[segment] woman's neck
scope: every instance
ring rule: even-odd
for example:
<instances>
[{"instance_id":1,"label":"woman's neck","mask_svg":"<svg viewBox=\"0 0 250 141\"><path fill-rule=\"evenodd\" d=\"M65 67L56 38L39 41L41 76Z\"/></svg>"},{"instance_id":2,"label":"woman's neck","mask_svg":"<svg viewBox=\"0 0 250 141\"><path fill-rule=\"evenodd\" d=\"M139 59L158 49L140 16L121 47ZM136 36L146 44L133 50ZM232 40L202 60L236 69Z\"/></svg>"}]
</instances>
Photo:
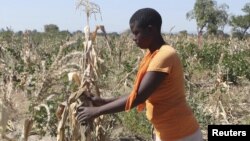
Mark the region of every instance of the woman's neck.
<instances>
[{"instance_id":1,"label":"woman's neck","mask_svg":"<svg viewBox=\"0 0 250 141\"><path fill-rule=\"evenodd\" d=\"M156 50L160 49L162 45L166 44L162 37L156 39L160 39L153 42L155 43L153 44L152 45L149 49L150 53L152 53Z\"/></svg>"}]
</instances>

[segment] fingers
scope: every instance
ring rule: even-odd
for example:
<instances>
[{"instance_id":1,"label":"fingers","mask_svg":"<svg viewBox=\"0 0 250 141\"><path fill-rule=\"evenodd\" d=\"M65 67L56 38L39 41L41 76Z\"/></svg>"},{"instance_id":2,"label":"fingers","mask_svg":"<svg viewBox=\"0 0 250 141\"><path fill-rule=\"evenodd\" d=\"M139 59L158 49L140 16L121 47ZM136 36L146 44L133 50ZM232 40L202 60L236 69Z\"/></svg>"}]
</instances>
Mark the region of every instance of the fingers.
<instances>
[{"instance_id":1,"label":"fingers","mask_svg":"<svg viewBox=\"0 0 250 141\"><path fill-rule=\"evenodd\" d=\"M77 118L77 120L80 124L85 123L86 117L86 115L79 113L76 118Z\"/></svg>"},{"instance_id":2,"label":"fingers","mask_svg":"<svg viewBox=\"0 0 250 141\"><path fill-rule=\"evenodd\" d=\"M79 123L81 123L85 120L85 116L86 117L84 113L84 108L86 108L81 106L76 109L77 111L76 118Z\"/></svg>"},{"instance_id":3,"label":"fingers","mask_svg":"<svg viewBox=\"0 0 250 141\"><path fill-rule=\"evenodd\" d=\"M83 107L81 106L77 108L76 121L77 119L78 123L82 124L80 125L85 125L87 120L91 119L90 118L90 116L88 112L87 107Z\"/></svg>"},{"instance_id":4,"label":"fingers","mask_svg":"<svg viewBox=\"0 0 250 141\"><path fill-rule=\"evenodd\" d=\"M80 106L76 109L77 111L77 113L84 110L85 107L81 106Z\"/></svg>"},{"instance_id":5,"label":"fingers","mask_svg":"<svg viewBox=\"0 0 250 141\"><path fill-rule=\"evenodd\" d=\"M85 122L91 119L96 117L97 115L97 111L95 107L85 107L81 106L76 109L77 110L76 115L76 120L81 124L87 123Z\"/></svg>"},{"instance_id":6,"label":"fingers","mask_svg":"<svg viewBox=\"0 0 250 141\"><path fill-rule=\"evenodd\" d=\"M81 124L85 124L87 119L88 119L88 117L85 113L84 115L84 112L78 112L76 117L77 121Z\"/></svg>"}]
</instances>

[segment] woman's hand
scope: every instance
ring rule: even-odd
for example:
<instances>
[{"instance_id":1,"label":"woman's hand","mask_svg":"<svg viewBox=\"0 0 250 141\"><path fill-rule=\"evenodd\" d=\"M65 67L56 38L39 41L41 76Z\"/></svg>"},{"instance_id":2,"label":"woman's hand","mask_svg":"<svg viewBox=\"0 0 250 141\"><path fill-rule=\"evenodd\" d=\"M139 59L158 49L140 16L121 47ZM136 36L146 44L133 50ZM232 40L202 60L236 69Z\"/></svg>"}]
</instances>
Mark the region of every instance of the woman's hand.
<instances>
[{"instance_id":1,"label":"woman's hand","mask_svg":"<svg viewBox=\"0 0 250 141\"><path fill-rule=\"evenodd\" d=\"M81 106L77 108L77 115L76 117L78 121L80 124L84 124L86 120L87 121L91 119L95 118L99 116L99 107L85 107Z\"/></svg>"},{"instance_id":2,"label":"woman's hand","mask_svg":"<svg viewBox=\"0 0 250 141\"><path fill-rule=\"evenodd\" d=\"M87 98L92 102L94 106L102 106L109 103L114 101L118 99L119 98L107 98L109 99L105 98L102 98L98 96L96 96L92 94L90 95L88 95Z\"/></svg>"},{"instance_id":3,"label":"woman's hand","mask_svg":"<svg viewBox=\"0 0 250 141\"><path fill-rule=\"evenodd\" d=\"M102 98L98 96L91 95L87 97L93 104L95 106L101 106L105 104L106 104L105 99Z\"/></svg>"}]
</instances>

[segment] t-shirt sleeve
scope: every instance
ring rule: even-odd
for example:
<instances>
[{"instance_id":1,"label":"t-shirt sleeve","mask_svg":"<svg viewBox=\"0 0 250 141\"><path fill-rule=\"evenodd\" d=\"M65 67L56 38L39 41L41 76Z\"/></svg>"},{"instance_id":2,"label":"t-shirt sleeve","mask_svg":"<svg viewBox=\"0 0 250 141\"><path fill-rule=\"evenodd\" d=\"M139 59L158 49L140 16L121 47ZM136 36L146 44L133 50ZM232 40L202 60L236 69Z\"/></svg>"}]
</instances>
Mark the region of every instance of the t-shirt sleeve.
<instances>
[{"instance_id":1,"label":"t-shirt sleeve","mask_svg":"<svg viewBox=\"0 0 250 141\"><path fill-rule=\"evenodd\" d=\"M175 61L176 52L172 50L159 50L159 52L154 56L149 65L147 71L156 71L161 72L170 73L173 67L174 59Z\"/></svg>"}]
</instances>

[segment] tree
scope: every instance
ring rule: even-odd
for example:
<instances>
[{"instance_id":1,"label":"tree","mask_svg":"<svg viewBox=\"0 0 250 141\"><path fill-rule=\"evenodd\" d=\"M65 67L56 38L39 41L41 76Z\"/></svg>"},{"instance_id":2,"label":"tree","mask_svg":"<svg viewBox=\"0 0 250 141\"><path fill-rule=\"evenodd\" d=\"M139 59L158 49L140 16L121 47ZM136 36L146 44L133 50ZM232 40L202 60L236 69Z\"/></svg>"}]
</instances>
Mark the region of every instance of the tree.
<instances>
[{"instance_id":1,"label":"tree","mask_svg":"<svg viewBox=\"0 0 250 141\"><path fill-rule=\"evenodd\" d=\"M217 2L212 0L196 0L194 7L195 8L186 14L187 19L191 20L195 19L197 24L197 30L199 35L202 35L204 29L206 28L208 33L211 34L216 34L219 28L224 28L228 21L228 15L226 10L230 7L229 6L225 4L218 6L217 7Z\"/></svg>"},{"instance_id":2,"label":"tree","mask_svg":"<svg viewBox=\"0 0 250 141\"><path fill-rule=\"evenodd\" d=\"M59 32L59 27L58 26L53 24L48 24L50 25L45 25L44 27L44 31L47 32Z\"/></svg>"},{"instance_id":3,"label":"tree","mask_svg":"<svg viewBox=\"0 0 250 141\"><path fill-rule=\"evenodd\" d=\"M246 13L246 15L242 15L236 16L235 15L231 16L229 24L233 27L233 35L235 35L240 38L242 39L243 38L247 35L247 32L250 27L250 3L246 3L243 9L241 10Z\"/></svg>"},{"instance_id":4,"label":"tree","mask_svg":"<svg viewBox=\"0 0 250 141\"><path fill-rule=\"evenodd\" d=\"M7 27L6 30L2 28L0 31L0 39L3 38L1 39L5 40L8 44L12 42L12 37L13 39L14 32L11 28Z\"/></svg>"}]
</instances>

